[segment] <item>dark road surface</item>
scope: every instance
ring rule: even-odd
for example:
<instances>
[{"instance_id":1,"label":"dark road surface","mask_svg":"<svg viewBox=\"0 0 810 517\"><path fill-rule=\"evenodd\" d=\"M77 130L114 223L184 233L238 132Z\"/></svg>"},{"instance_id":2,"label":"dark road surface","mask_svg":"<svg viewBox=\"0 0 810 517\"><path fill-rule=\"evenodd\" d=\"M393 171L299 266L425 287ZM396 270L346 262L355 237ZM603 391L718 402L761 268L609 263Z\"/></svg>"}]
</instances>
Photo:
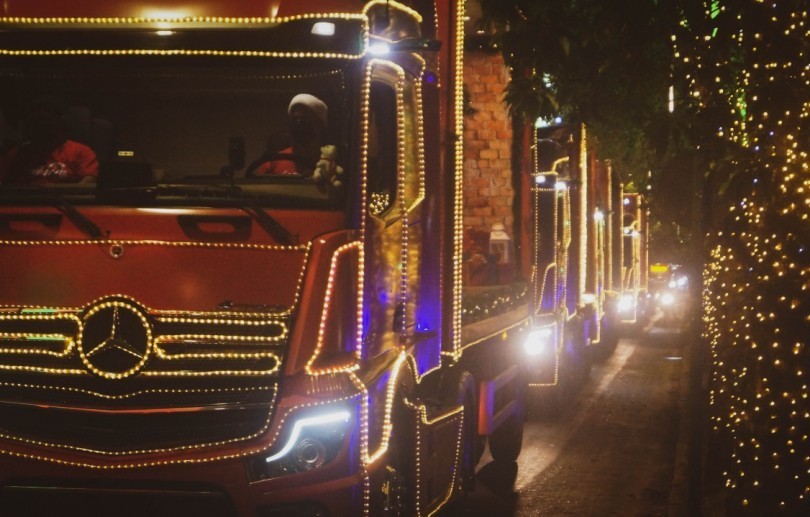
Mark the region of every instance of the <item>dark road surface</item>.
<instances>
[{"instance_id":1,"label":"dark road surface","mask_svg":"<svg viewBox=\"0 0 810 517\"><path fill-rule=\"evenodd\" d=\"M686 390L686 335L655 329L643 337L622 339L614 354L595 365L588 382L563 413L555 418L535 411L527 423L521 456L516 464L499 465L486 453L478 466L476 489L460 506L453 509L453 515L544 516L568 515L585 516L593 515L650 516L668 515L672 505L678 507L680 497L676 472L676 458L682 457L684 438L681 423L682 390Z\"/></svg>"}]
</instances>

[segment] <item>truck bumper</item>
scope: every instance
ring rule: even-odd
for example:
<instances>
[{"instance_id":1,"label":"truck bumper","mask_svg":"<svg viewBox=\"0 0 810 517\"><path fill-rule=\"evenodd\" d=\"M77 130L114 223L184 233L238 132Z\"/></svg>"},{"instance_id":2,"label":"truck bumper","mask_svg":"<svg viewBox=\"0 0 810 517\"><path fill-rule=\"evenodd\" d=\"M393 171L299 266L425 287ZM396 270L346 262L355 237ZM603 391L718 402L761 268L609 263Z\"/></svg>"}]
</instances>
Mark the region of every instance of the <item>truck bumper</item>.
<instances>
[{"instance_id":1,"label":"truck bumper","mask_svg":"<svg viewBox=\"0 0 810 517\"><path fill-rule=\"evenodd\" d=\"M259 481L251 481L248 476L247 460L243 458L204 463L129 469L90 469L4 455L0 457L0 506L5 514L22 516L105 515L149 517L200 515L215 517L224 516L337 516L363 514L365 479L360 473L336 477L329 474L329 467L310 472Z\"/></svg>"}]
</instances>

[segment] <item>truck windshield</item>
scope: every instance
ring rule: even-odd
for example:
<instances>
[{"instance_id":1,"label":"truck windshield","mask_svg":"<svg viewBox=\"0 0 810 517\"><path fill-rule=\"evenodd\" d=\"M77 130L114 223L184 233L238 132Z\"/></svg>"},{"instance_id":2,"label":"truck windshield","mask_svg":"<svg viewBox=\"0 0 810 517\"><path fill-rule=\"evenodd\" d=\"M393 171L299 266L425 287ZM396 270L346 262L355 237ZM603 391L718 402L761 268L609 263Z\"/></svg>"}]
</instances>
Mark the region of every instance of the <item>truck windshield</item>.
<instances>
[{"instance_id":1,"label":"truck windshield","mask_svg":"<svg viewBox=\"0 0 810 517\"><path fill-rule=\"evenodd\" d=\"M349 63L329 60L308 61L188 56L135 56L19 57L0 66L0 137L0 200L26 201L57 196L74 204L117 203L130 205L207 204L248 201L258 206L292 208L341 209L350 172L349 140L352 106Z\"/></svg>"}]
</instances>

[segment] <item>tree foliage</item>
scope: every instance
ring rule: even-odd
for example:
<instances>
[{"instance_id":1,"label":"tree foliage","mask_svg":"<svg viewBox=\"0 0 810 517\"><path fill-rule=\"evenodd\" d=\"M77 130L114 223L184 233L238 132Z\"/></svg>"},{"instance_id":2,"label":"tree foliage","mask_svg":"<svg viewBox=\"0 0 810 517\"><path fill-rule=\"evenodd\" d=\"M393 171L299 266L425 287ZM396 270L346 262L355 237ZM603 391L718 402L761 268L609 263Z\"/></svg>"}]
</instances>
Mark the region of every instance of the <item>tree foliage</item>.
<instances>
[{"instance_id":1,"label":"tree foliage","mask_svg":"<svg viewBox=\"0 0 810 517\"><path fill-rule=\"evenodd\" d=\"M668 91L673 82L672 36L679 18L676 0L572 0L481 0L485 27L494 34L513 75L504 97L513 116L528 121L561 117L565 120L585 122L598 143L600 157L611 159L627 185L640 191L659 184L660 173L677 154L683 164L683 150L695 147L686 142L686 123L668 110ZM660 221L674 221L688 227L690 214L700 207L674 207L670 213L652 214ZM694 187L693 169L677 172L678 177L667 186L685 190ZM695 196L678 196L682 202L695 200Z\"/></svg>"}]
</instances>

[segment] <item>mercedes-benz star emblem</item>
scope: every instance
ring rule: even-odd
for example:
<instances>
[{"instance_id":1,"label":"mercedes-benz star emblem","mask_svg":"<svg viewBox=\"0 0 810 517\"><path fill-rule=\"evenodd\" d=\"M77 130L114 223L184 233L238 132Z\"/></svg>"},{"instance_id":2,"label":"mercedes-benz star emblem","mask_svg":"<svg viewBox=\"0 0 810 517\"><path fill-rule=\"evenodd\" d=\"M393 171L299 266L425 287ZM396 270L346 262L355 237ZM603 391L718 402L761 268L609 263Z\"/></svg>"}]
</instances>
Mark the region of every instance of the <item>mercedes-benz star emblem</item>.
<instances>
[{"instance_id":1,"label":"mercedes-benz star emblem","mask_svg":"<svg viewBox=\"0 0 810 517\"><path fill-rule=\"evenodd\" d=\"M124 299L107 299L91 307L83 318L84 325L78 346L81 359L90 371L105 378L120 379L135 374L147 361L152 345L150 326L143 312L135 305Z\"/></svg>"}]
</instances>

